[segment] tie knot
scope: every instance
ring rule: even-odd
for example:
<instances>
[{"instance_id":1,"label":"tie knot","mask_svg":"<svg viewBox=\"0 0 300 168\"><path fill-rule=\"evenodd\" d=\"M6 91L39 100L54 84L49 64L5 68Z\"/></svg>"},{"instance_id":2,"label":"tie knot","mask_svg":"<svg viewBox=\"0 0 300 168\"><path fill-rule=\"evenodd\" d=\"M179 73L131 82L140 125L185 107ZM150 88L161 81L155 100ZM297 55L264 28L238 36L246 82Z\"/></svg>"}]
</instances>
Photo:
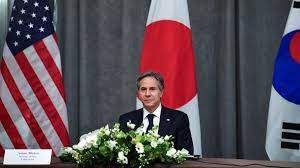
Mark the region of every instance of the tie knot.
<instances>
[{"instance_id":1,"label":"tie knot","mask_svg":"<svg viewBox=\"0 0 300 168\"><path fill-rule=\"evenodd\" d=\"M148 114L147 116L148 120L153 120L153 119L155 115L153 114Z\"/></svg>"}]
</instances>

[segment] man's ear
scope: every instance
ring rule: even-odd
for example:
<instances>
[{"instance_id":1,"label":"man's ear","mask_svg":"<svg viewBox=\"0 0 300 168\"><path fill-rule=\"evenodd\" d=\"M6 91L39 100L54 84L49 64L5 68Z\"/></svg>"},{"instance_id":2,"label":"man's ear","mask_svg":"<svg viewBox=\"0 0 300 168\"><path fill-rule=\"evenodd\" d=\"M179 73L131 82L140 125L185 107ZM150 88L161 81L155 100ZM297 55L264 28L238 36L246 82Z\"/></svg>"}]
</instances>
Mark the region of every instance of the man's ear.
<instances>
[{"instance_id":1,"label":"man's ear","mask_svg":"<svg viewBox=\"0 0 300 168\"><path fill-rule=\"evenodd\" d=\"M141 100L138 93L138 89L136 92L136 97L140 100Z\"/></svg>"},{"instance_id":2,"label":"man's ear","mask_svg":"<svg viewBox=\"0 0 300 168\"><path fill-rule=\"evenodd\" d=\"M161 93L160 98L162 98L164 91L165 90L161 90Z\"/></svg>"}]
</instances>

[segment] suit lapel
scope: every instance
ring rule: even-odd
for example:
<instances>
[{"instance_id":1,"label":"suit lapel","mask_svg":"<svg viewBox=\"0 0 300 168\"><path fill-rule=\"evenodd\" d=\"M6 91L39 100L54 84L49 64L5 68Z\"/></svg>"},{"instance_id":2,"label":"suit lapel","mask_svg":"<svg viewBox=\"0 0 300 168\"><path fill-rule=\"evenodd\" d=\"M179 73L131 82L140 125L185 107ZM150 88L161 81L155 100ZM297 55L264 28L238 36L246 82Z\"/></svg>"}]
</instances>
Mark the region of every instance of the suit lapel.
<instances>
[{"instance_id":1,"label":"suit lapel","mask_svg":"<svg viewBox=\"0 0 300 168\"><path fill-rule=\"evenodd\" d=\"M170 119L168 118L169 114L169 111L163 106L162 106L160 119L159 128L158 134L162 136L166 135L168 128L167 126Z\"/></svg>"},{"instance_id":2,"label":"suit lapel","mask_svg":"<svg viewBox=\"0 0 300 168\"><path fill-rule=\"evenodd\" d=\"M141 109L143 108L139 109L135 112L137 112L137 114L136 117L137 115L136 122L136 126L137 124L136 128L140 127L143 121L143 109Z\"/></svg>"}]
</instances>

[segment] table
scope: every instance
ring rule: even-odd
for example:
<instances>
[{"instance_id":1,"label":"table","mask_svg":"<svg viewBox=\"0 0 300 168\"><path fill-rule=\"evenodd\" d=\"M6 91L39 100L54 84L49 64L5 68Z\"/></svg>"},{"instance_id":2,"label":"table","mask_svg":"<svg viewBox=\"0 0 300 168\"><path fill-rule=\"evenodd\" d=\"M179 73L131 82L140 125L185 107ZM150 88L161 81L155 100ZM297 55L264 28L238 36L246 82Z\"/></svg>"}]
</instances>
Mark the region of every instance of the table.
<instances>
[{"instance_id":1,"label":"table","mask_svg":"<svg viewBox=\"0 0 300 168\"><path fill-rule=\"evenodd\" d=\"M158 168L164 167L173 168L226 168L233 167L239 168L237 167L258 168L268 168L272 167L277 168L300 168L300 162L296 162L276 161L254 160L234 159L212 158L200 158L202 159L192 160L188 160L183 163L184 164L178 165L169 165L157 164L153 167ZM0 168L8 167L11 168L26 168L30 167L37 168L76 168L76 165L75 165L71 163L63 163L57 158L52 158L51 164L49 165L35 166L11 166L3 165L3 158L0 158Z\"/></svg>"}]
</instances>

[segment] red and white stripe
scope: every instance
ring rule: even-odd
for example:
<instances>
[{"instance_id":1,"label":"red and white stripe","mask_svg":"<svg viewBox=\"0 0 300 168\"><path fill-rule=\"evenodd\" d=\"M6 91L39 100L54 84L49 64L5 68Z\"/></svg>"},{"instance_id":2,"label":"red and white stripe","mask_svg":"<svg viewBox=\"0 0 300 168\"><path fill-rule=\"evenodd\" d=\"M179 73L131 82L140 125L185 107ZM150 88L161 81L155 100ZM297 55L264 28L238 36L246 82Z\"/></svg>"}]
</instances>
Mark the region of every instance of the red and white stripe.
<instances>
[{"instance_id":1,"label":"red and white stripe","mask_svg":"<svg viewBox=\"0 0 300 168\"><path fill-rule=\"evenodd\" d=\"M53 34L43 39L14 56L5 43L1 64L0 83L0 119L1 123L0 132L1 137L0 142L2 149L15 148L52 148L55 155L58 155L61 147L69 145L68 126L68 122L66 105L62 77L60 61L60 56L56 40Z\"/></svg>"}]
</instances>

